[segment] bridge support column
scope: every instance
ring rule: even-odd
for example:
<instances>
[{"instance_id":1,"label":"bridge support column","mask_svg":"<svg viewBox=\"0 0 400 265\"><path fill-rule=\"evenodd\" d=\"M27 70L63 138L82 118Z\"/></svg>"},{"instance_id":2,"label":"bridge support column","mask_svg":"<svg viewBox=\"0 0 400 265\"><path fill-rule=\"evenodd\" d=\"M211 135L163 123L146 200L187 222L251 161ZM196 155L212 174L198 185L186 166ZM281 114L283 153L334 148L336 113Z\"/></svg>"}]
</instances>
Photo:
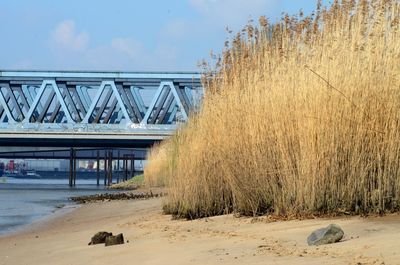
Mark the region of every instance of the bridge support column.
<instances>
[{"instance_id":1,"label":"bridge support column","mask_svg":"<svg viewBox=\"0 0 400 265\"><path fill-rule=\"evenodd\" d=\"M120 172L121 174L120 169L120 151L118 150L117 165L117 178L116 182L119 183L120 179Z\"/></svg>"},{"instance_id":2,"label":"bridge support column","mask_svg":"<svg viewBox=\"0 0 400 265\"><path fill-rule=\"evenodd\" d=\"M73 150L71 147L70 152L69 169L69 186L72 187L73 185L73 166L74 168L73 161Z\"/></svg>"},{"instance_id":3,"label":"bridge support column","mask_svg":"<svg viewBox=\"0 0 400 265\"><path fill-rule=\"evenodd\" d=\"M107 150L104 150L104 186L108 185L107 184L108 171L107 160L108 162L107 157Z\"/></svg>"},{"instance_id":4,"label":"bridge support column","mask_svg":"<svg viewBox=\"0 0 400 265\"><path fill-rule=\"evenodd\" d=\"M109 158L108 165L109 170L108 175L108 181L107 185L110 186L112 182L113 168L113 163L112 165L113 159L113 154L112 152L114 151L109 151L109 155L108 160Z\"/></svg>"},{"instance_id":5,"label":"bridge support column","mask_svg":"<svg viewBox=\"0 0 400 265\"><path fill-rule=\"evenodd\" d=\"M131 161L131 178L133 178L135 174L135 156L136 155L132 154Z\"/></svg>"},{"instance_id":6,"label":"bridge support column","mask_svg":"<svg viewBox=\"0 0 400 265\"><path fill-rule=\"evenodd\" d=\"M97 149L97 162L96 160L97 165L96 170L97 186L99 186L100 182L100 161L99 156L99 152Z\"/></svg>"},{"instance_id":7,"label":"bridge support column","mask_svg":"<svg viewBox=\"0 0 400 265\"><path fill-rule=\"evenodd\" d=\"M76 185L76 170L77 166L76 155L76 149L75 151L72 147L70 150L70 154L69 175L69 186L72 187Z\"/></svg>"},{"instance_id":8,"label":"bridge support column","mask_svg":"<svg viewBox=\"0 0 400 265\"><path fill-rule=\"evenodd\" d=\"M125 182L127 179L128 181L128 160L126 156L123 158L124 177Z\"/></svg>"},{"instance_id":9,"label":"bridge support column","mask_svg":"<svg viewBox=\"0 0 400 265\"><path fill-rule=\"evenodd\" d=\"M76 150L73 150L73 158L74 164L73 179L73 186L76 186L77 169L77 163L76 154Z\"/></svg>"}]
</instances>

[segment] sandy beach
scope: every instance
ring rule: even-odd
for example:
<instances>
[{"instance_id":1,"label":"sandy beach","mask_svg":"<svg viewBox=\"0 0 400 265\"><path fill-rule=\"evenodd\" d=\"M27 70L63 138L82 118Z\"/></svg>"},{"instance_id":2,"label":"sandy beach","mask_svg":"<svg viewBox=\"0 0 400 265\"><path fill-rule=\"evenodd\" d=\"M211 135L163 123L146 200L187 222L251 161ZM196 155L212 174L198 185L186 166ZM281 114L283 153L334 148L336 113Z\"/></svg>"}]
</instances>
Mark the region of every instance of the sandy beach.
<instances>
[{"instance_id":1,"label":"sandy beach","mask_svg":"<svg viewBox=\"0 0 400 265\"><path fill-rule=\"evenodd\" d=\"M83 205L75 210L42 223L17 234L0 238L0 265L8 265L63 264L67 265L82 264L242 264L400 264L400 215L364 218L358 217L270 222L265 218L239 218L229 215L191 221L181 220L172 220L171 216L163 215L161 211L161 198L132 201L115 201ZM345 232L345 238L339 243L317 247L308 247L306 241L307 236L315 229L325 226L331 223L335 223L341 226ZM118 233L124 233L125 239L130 242L123 245L107 247L103 245L88 246L92 234L103 230Z\"/></svg>"}]
</instances>

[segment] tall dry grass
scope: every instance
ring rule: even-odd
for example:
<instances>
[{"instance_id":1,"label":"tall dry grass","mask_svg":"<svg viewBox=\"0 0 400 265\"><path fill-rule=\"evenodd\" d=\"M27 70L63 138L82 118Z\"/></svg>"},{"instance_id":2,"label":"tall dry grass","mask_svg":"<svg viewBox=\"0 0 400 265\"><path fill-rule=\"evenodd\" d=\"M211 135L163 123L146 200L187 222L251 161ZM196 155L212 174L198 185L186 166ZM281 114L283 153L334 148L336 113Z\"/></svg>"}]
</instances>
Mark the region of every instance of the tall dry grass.
<instances>
[{"instance_id":1,"label":"tall dry grass","mask_svg":"<svg viewBox=\"0 0 400 265\"><path fill-rule=\"evenodd\" d=\"M172 166L169 162L172 160L167 157L171 155L170 149L169 151L170 146L169 141L165 141L152 147L152 149L148 152L147 157L148 162L144 169L145 181L145 185L148 187L165 187L167 184L167 177L171 175Z\"/></svg>"},{"instance_id":2,"label":"tall dry grass","mask_svg":"<svg viewBox=\"0 0 400 265\"><path fill-rule=\"evenodd\" d=\"M250 24L228 44L214 74L203 80L207 91L201 111L175 137L151 154L146 173L152 171L167 183L169 195L164 206L165 211L181 217L194 218L226 213L233 211L248 215L271 213L286 216L290 215L333 214L343 212L368 213L396 211L400 208L400 5L399 0L337 0L326 10L318 3L317 10L310 16L284 16L279 23L272 25L262 16L257 27Z\"/></svg>"}]
</instances>

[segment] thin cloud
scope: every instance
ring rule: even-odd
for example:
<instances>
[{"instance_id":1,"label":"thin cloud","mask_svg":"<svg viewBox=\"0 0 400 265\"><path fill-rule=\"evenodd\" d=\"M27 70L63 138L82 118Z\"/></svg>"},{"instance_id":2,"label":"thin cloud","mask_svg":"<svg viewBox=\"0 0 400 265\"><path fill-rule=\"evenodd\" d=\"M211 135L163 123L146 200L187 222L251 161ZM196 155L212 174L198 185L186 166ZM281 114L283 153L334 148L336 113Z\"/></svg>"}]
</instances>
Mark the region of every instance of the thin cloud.
<instances>
[{"instance_id":1,"label":"thin cloud","mask_svg":"<svg viewBox=\"0 0 400 265\"><path fill-rule=\"evenodd\" d=\"M132 38L116 38L111 41L111 47L116 51L124 54L128 56L133 59L134 58L139 57L143 50L143 45L139 42L135 40Z\"/></svg>"},{"instance_id":2,"label":"thin cloud","mask_svg":"<svg viewBox=\"0 0 400 265\"><path fill-rule=\"evenodd\" d=\"M87 33L82 31L83 32L77 32L75 26L75 22L72 20L65 20L58 24L55 29L52 33L51 38L52 43L58 48L65 50L74 51L83 51L87 49L89 42L89 37Z\"/></svg>"}]
</instances>

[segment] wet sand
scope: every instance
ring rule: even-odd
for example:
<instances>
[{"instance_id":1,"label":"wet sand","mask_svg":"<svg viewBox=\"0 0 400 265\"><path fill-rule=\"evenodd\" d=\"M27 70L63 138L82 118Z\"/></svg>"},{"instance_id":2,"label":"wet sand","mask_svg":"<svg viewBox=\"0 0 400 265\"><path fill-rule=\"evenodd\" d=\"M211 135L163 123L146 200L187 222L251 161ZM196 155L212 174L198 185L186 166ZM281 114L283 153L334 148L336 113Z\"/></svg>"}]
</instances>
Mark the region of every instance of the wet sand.
<instances>
[{"instance_id":1,"label":"wet sand","mask_svg":"<svg viewBox=\"0 0 400 265\"><path fill-rule=\"evenodd\" d=\"M270 222L265 218L236 218L231 215L221 216L191 221L181 220L172 220L171 216L161 214L161 198L147 200L127 201L116 201L88 204L17 234L0 238L0 265L8 265L63 264L67 265L84 264L139 264L143 265L150 264L400 264L400 215L364 218L357 217L278 222ZM307 246L306 239L309 233L318 228L326 226L332 222L341 226L345 232L344 242L318 247ZM102 230L118 233L124 233L124 238L130 242L123 245L107 247L103 245L88 246L92 234Z\"/></svg>"}]
</instances>

